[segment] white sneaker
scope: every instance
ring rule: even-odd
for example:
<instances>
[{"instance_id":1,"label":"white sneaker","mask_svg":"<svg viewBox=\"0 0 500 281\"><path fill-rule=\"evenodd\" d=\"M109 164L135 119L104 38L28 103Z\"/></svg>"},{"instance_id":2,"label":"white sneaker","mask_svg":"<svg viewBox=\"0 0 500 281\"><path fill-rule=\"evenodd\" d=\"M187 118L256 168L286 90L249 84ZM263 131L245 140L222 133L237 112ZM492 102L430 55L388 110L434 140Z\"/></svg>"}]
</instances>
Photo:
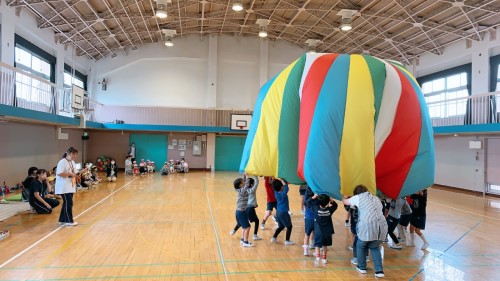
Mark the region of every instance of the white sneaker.
<instances>
[{"instance_id":1,"label":"white sneaker","mask_svg":"<svg viewBox=\"0 0 500 281\"><path fill-rule=\"evenodd\" d=\"M367 274L367 273L366 269L361 269L358 267L356 267L357 271L362 274Z\"/></svg>"},{"instance_id":2,"label":"white sneaker","mask_svg":"<svg viewBox=\"0 0 500 281\"><path fill-rule=\"evenodd\" d=\"M254 241L261 240L263 239L257 235L254 235L253 238Z\"/></svg>"},{"instance_id":3,"label":"white sneaker","mask_svg":"<svg viewBox=\"0 0 500 281\"><path fill-rule=\"evenodd\" d=\"M316 257L315 262L315 264L319 264L320 260L320 258L318 257Z\"/></svg>"},{"instance_id":4,"label":"white sneaker","mask_svg":"<svg viewBox=\"0 0 500 281\"><path fill-rule=\"evenodd\" d=\"M391 243L389 246L390 248L395 249L401 250L402 248L403 247L399 244L395 244Z\"/></svg>"},{"instance_id":5,"label":"white sneaker","mask_svg":"<svg viewBox=\"0 0 500 281\"><path fill-rule=\"evenodd\" d=\"M249 242L245 242L247 243L243 242L242 245L244 247L253 247L253 244Z\"/></svg>"},{"instance_id":6,"label":"white sneaker","mask_svg":"<svg viewBox=\"0 0 500 281\"><path fill-rule=\"evenodd\" d=\"M65 226L75 226L79 224L75 221L71 223L66 223Z\"/></svg>"},{"instance_id":7,"label":"white sneaker","mask_svg":"<svg viewBox=\"0 0 500 281\"><path fill-rule=\"evenodd\" d=\"M234 230L231 230L229 234L232 236L233 235L237 232L233 229Z\"/></svg>"},{"instance_id":8,"label":"white sneaker","mask_svg":"<svg viewBox=\"0 0 500 281\"><path fill-rule=\"evenodd\" d=\"M265 229L265 224L263 223L261 223L260 226L261 229Z\"/></svg>"},{"instance_id":9,"label":"white sneaker","mask_svg":"<svg viewBox=\"0 0 500 281\"><path fill-rule=\"evenodd\" d=\"M271 241L272 243L276 243L277 241L277 239L273 237L272 236Z\"/></svg>"},{"instance_id":10,"label":"white sneaker","mask_svg":"<svg viewBox=\"0 0 500 281\"><path fill-rule=\"evenodd\" d=\"M357 265L358 263L358 262L357 258L353 258L352 257L351 262L353 265Z\"/></svg>"},{"instance_id":11,"label":"white sneaker","mask_svg":"<svg viewBox=\"0 0 500 281\"><path fill-rule=\"evenodd\" d=\"M386 276L385 275L384 272L376 272L375 274L375 278L376 277L382 278Z\"/></svg>"},{"instance_id":12,"label":"white sneaker","mask_svg":"<svg viewBox=\"0 0 500 281\"><path fill-rule=\"evenodd\" d=\"M64 222L58 222L59 226L64 226L67 224Z\"/></svg>"},{"instance_id":13,"label":"white sneaker","mask_svg":"<svg viewBox=\"0 0 500 281\"><path fill-rule=\"evenodd\" d=\"M295 243L291 241L285 241L284 245L294 245Z\"/></svg>"},{"instance_id":14,"label":"white sneaker","mask_svg":"<svg viewBox=\"0 0 500 281\"><path fill-rule=\"evenodd\" d=\"M327 264L327 259L322 259L322 263L325 264Z\"/></svg>"},{"instance_id":15,"label":"white sneaker","mask_svg":"<svg viewBox=\"0 0 500 281\"><path fill-rule=\"evenodd\" d=\"M426 250L429 246L429 243L424 243L422 247L421 248L422 250Z\"/></svg>"},{"instance_id":16,"label":"white sneaker","mask_svg":"<svg viewBox=\"0 0 500 281\"><path fill-rule=\"evenodd\" d=\"M314 244L309 244L309 249L315 249L315 248Z\"/></svg>"}]
</instances>

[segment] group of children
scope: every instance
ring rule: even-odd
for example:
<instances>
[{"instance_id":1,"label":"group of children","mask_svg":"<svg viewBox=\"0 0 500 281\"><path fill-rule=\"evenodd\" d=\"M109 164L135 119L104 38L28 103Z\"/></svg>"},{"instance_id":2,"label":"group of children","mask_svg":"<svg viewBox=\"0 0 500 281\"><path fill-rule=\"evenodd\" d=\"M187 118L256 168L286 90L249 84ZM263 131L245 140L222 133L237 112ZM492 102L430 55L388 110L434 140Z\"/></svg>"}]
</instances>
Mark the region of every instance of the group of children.
<instances>
[{"instance_id":1,"label":"group of children","mask_svg":"<svg viewBox=\"0 0 500 281\"><path fill-rule=\"evenodd\" d=\"M406 246L411 247L415 246L414 237L414 232L423 240L422 250L428 249L429 244L420 230L425 230L427 191L423 190L406 198L391 199L381 196L377 210L382 211L376 217L384 221L381 225L387 230L381 235L385 238L377 237L373 242L380 242L389 235L390 239L389 246L394 249L401 249L401 242L406 241ZM300 192L303 202L303 210L305 225L305 231L303 247L305 256L309 256L310 248L315 248L315 263L327 264L327 247L332 245L332 236L334 232L332 217L338 206L334 199L324 194L315 194L308 185L303 185ZM244 247L252 247L253 243L249 241L249 234L251 230L251 223L255 223L253 241L262 240L258 235L259 219L255 211L257 204L256 193L259 182L257 177L249 177L245 174L243 178L236 179L233 184L235 189L238 193L236 211L236 225L229 235L234 235L239 228L243 228L240 244ZM285 245L295 245L290 239L293 227L289 213L288 184L285 180L265 176L265 183L267 199L267 208L260 228L265 229L266 220L271 216L275 221L277 227L270 242L276 243L280 233L286 228ZM358 255L361 253L366 267L366 261L369 261L368 249L372 249L372 245L379 247L377 243L370 243L362 240L362 252L356 251L358 239L357 234L357 225L359 217L358 205L360 204L357 197L352 200L352 204L347 205L349 201L344 201L346 209L350 215L345 227L350 227L353 239L352 247L348 247L353 251L352 263L358 266ZM377 251L379 256L376 260L376 277L384 277L382 262L383 252ZM272 216L272 210L276 208L276 216ZM399 237L393 234L397 227ZM367 273L365 269L361 269L360 273Z\"/></svg>"},{"instance_id":2,"label":"group of children","mask_svg":"<svg viewBox=\"0 0 500 281\"><path fill-rule=\"evenodd\" d=\"M125 174L128 175L143 175L150 174L155 172L155 162L153 161L141 159L140 163L138 165L134 158L133 160L131 155L130 154L126 156L125 165Z\"/></svg>"}]
</instances>

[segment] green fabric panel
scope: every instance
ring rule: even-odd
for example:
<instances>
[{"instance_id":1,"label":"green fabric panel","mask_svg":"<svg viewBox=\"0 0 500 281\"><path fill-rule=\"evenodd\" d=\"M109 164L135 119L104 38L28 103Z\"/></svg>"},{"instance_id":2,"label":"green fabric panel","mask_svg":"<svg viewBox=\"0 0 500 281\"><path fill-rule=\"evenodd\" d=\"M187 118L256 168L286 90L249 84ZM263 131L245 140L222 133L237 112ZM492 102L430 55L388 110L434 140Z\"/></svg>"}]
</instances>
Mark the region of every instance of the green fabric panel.
<instances>
[{"instance_id":1,"label":"green fabric panel","mask_svg":"<svg viewBox=\"0 0 500 281\"><path fill-rule=\"evenodd\" d=\"M216 171L239 171L240 164L246 139L246 137L236 136L217 136L215 146L215 158L214 167Z\"/></svg>"},{"instance_id":2,"label":"green fabric panel","mask_svg":"<svg viewBox=\"0 0 500 281\"><path fill-rule=\"evenodd\" d=\"M374 92L375 98L374 96L375 116L375 124L377 124L378 117L382 99L385 84L386 76L386 68L384 63L379 60L374 58L370 56L365 56L364 54L364 58L368 66L371 75Z\"/></svg>"},{"instance_id":3,"label":"green fabric panel","mask_svg":"<svg viewBox=\"0 0 500 281\"><path fill-rule=\"evenodd\" d=\"M130 134L130 143L135 142L136 146L136 161L139 166L139 164L141 159L153 161L155 162L155 168L157 171L160 170L164 162L168 160L167 150L168 144L168 140L167 135L159 134ZM118 164L119 169L124 167L118 163Z\"/></svg>"},{"instance_id":4,"label":"green fabric panel","mask_svg":"<svg viewBox=\"0 0 500 281\"><path fill-rule=\"evenodd\" d=\"M304 68L306 58L304 54L296 63L292 70L291 70L284 89L279 127L278 144L278 175L293 184L300 184L304 182L297 176L298 164L298 137L300 110L300 101L299 92L300 84Z\"/></svg>"}]
</instances>

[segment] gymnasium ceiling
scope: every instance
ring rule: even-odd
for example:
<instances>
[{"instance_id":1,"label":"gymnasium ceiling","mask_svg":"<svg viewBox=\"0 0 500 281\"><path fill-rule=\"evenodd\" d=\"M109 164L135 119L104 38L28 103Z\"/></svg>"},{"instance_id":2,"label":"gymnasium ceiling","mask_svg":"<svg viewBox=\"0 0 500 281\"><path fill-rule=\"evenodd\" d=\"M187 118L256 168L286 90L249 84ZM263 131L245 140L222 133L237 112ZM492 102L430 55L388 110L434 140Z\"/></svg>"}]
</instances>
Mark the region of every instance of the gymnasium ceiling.
<instances>
[{"instance_id":1,"label":"gymnasium ceiling","mask_svg":"<svg viewBox=\"0 0 500 281\"><path fill-rule=\"evenodd\" d=\"M50 0L7 0L7 5L29 11L37 20L38 27L42 29L53 29L59 43L76 45L77 55L88 57L95 60L136 49L144 44L163 41L165 37L161 29L173 29L177 32L174 39L191 35L205 36L213 34L240 37L258 37L259 28L256 19L269 19L268 39L272 41L282 40L296 46L307 48L306 39L318 39L317 52L366 53L388 59L395 59L408 64L415 58L426 53L441 54L445 46L463 39L469 47L473 41L483 40L488 32L493 38L500 23L500 0L314 0L243 0L244 10L238 13L232 10L232 0L171 0L167 5L168 18L164 19L155 18L156 1L152 0L68 0L64 1ZM347 33L340 30L341 16L336 14L342 9L351 9L360 11L352 18L353 29Z\"/></svg>"}]
</instances>

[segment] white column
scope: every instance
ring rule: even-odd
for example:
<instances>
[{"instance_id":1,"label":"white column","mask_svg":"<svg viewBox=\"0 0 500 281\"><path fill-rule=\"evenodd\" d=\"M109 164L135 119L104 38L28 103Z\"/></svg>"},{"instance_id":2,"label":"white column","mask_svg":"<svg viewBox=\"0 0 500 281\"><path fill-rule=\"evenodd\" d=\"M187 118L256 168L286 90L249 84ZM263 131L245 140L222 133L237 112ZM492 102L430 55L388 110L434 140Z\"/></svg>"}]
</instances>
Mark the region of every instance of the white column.
<instances>
[{"instance_id":1,"label":"white column","mask_svg":"<svg viewBox=\"0 0 500 281\"><path fill-rule=\"evenodd\" d=\"M261 39L260 42L259 64L259 78L260 86L264 85L269 79L268 74L269 54L269 40L267 39Z\"/></svg>"},{"instance_id":2,"label":"white column","mask_svg":"<svg viewBox=\"0 0 500 281\"><path fill-rule=\"evenodd\" d=\"M16 18L15 20L14 10L6 6L5 1L3 1L2 5L0 5L1 17L1 61L12 66L14 65L15 45L15 24Z\"/></svg>"},{"instance_id":3,"label":"white column","mask_svg":"<svg viewBox=\"0 0 500 281\"><path fill-rule=\"evenodd\" d=\"M207 135L207 139L206 164L206 168L208 169L212 168L216 168L215 165L215 138L216 134L214 133L208 133Z\"/></svg>"},{"instance_id":4,"label":"white column","mask_svg":"<svg viewBox=\"0 0 500 281\"><path fill-rule=\"evenodd\" d=\"M207 108L216 108L217 104L217 73L218 69L217 65L218 45L218 37L212 34L209 38L208 62L207 82L207 86L206 101L205 103Z\"/></svg>"},{"instance_id":5,"label":"white column","mask_svg":"<svg viewBox=\"0 0 500 281\"><path fill-rule=\"evenodd\" d=\"M55 71L55 83L57 86L62 88L64 85L64 73L65 53L64 46L60 44L56 44L58 45L55 45L56 58Z\"/></svg>"},{"instance_id":6,"label":"white column","mask_svg":"<svg viewBox=\"0 0 500 281\"><path fill-rule=\"evenodd\" d=\"M475 47L473 43L473 46L474 51L472 53L472 81L471 94L481 94L489 92L490 71L489 60L490 54L490 50L484 42L479 42Z\"/></svg>"}]
</instances>

